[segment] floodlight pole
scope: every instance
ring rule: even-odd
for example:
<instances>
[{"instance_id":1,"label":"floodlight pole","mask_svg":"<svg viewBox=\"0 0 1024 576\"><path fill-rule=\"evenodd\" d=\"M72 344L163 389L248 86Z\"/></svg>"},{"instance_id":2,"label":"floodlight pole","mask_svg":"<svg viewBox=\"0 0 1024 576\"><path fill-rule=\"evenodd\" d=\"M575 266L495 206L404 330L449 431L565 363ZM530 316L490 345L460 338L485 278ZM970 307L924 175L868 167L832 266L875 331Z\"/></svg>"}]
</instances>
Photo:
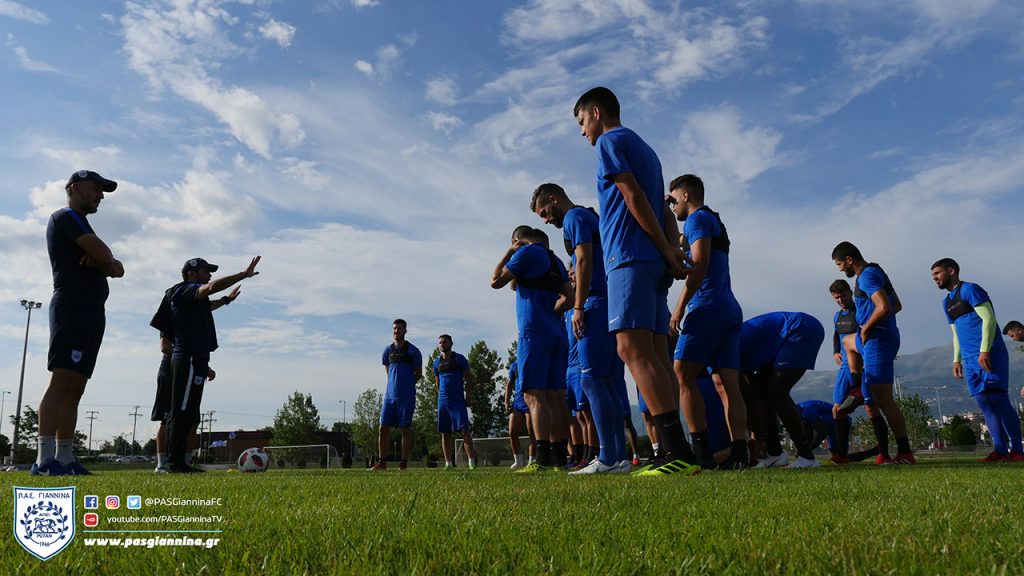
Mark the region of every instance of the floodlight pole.
<instances>
[{"instance_id":1,"label":"floodlight pole","mask_svg":"<svg viewBox=\"0 0 1024 576\"><path fill-rule=\"evenodd\" d=\"M91 442L93 431L93 423L97 416L95 415L100 412L92 410L87 412L90 415L86 418L90 421L90 428L88 444L88 450L90 454L92 453Z\"/></svg>"},{"instance_id":2,"label":"floodlight pole","mask_svg":"<svg viewBox=\"0 0 1024 576\"><path fill-rule=\"evenodd\" d=\"M16 452L18 445L18 439L21 417L21 406L23 393L23 389L28 339L32 308L36 309L41 308L41 302L32 301L23 299L20 303L24 309L28 311L27 317L20 378L15 413L14 430L12 439L11 460L11 464L16 464Z\"/></svg>"},{"instance_id":3,"label":"floodlight pole","mask_svg":"<svg viewBox=\"0 0 1024 576\"><path fill-rule=\"evenodd\" d=\"M0 432L2 432L2 425L3 420L2 419L4 408L5 397L11 393L5 390L0 392Z\"/></svg>"}]
</instances>

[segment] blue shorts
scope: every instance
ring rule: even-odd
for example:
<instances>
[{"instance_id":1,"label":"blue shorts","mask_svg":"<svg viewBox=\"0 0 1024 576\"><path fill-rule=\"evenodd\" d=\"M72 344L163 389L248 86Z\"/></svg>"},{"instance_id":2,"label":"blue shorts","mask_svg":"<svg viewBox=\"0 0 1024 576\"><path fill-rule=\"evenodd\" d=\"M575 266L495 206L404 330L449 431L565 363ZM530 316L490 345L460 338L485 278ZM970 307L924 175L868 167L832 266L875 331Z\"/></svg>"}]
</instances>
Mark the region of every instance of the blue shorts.
<instances>
[{"instance_id":1,"label":"blue shorts","mask_svg":"<svg viewBox=\"0 0 1024 576\"><path fill-rule=\"evenodd\" d=\"M742 311L738 306L734 308L709 308L699 307L685 316L674 354L674 359L690 362L715 369L740 369L740 337L742 325Z\"/></svg>"},{"instance_id":2,"label":"blue shorts","mask_svg":"<svg viewBox=\"0 0 1024 576\"><path fill-rule=\"evenodd\" d=\"M582 387L580 366L569 367L566 373L566 398L568 406L575 417L577 411L590 411L589 401Z\"/></svg>"},{"instance_id":3,"label":"blue shorts","mask_svg":"<svg viewBox=\"0 0 1024 576\"><path fill-rule=\"evenodd\" d=\"M705 405L707 428L707 434L710 450L716 452L730 447L730 437L723 404L712 379L708 377L702 377L698 379L699 389Z\"/></svg>"},{"instance_id":4,"label":"blue shorts","mask_svg":"<svg viewBox=\"0 0 1024 576\"><path fill-rule=\"evenodd\" d=\"M582 338L577 341L577 352L579 360L579 371L595 379L604 379L612 375L613 367L613 357L617 358L615 336L608 332L608 299L602 296L595 296L587 299L584 311L585 330Z\"/></svg>"},{"instance_id":5,"label":"blue shorts","mask_svg":"<svg viewBox=\"0 0 1024 576\"><path fill-rule=\"evenodd\" d=\"M521 386L524 391L535 390L562 390L566 387L567 357L567 342L565 338L556 336L548 337L522 337L518 338L517 351L517 360Z\"/></svg>"},{"instance_id":6,"label":"blue shorts","mask_svg":"<svg viewBox=\"0 0 1024 576\"><path fill-rule=\"evenodd\" d=\"M464 403L460 404L439 402L437 410L437 431L440 433L450 433L454 431L461 431L468 430L470 425L467 406Z\"/></svg>"},{"instance_id":7,"label":"blue shorts","mask_svg":"<svg viewBox=\"0 0 1024 576\"><path fill-rule=\"evenodd\" d=\"M648 261L627 263L606 273L608 289L608 328L610 332L628 329L643 329L667 335L670 315L667 302L668 290L673 280L666 273L666 266L663 259Z\"/></svg>"},{"instance_id":8,"label":"blue shorts","mask_svg":"<svg viewBox=\"0 0 1024 576\"><path fill-rule=\"evenodd\" d=\"M1008 354L1004 353L1000 354L993 351L990 355L993 371L984 371L978 363L976 358L969 359L964 358L962 364L964 378L970 395L975 396L982 393L1007 392L1008 388L1008 379L1009 365Z\"/></svg>"},{"instance_id":9,"label":"blue shorts","mask_svg":"<svg viewBox=\"0 0 1024 576\"><path fill-rule=\"evenodd\" d=\"M51 371L55 369L67 369L75 371L87 378L91 378L96 364L105 329L105 314L103 305L85 305L81 303L67 301L51 304L49 311L50 337L47 368Z\"/></svg>"},{"instance_id":10,"label":"blue shorts","mask_svg":"<svg viewBox=\"0 0 1024 576\"><path fill-rule=\"evenodd\" d=\"M813 370L817 356L824 338L824 330L820 322L802 322L797 330L790 332L775 357L774 367L782 369L796 369Z\"/></svg>"},{"instance_id":11,"label":"blue shorts","mask_svg":"<svg viewBox=\"0 0 1024 576\"><path fill-rule=\"evenodd\" d=\"M647 405L642 394L639 390L637 387L638 409L639 413L645 413L651 416L650 411Z\"/></svg>"},{"instance_id":12,"label":"blue shorts","mask_svg":"<svg viewBox=\"0 0 1024 576\"><path fill-rule=\"evenodd\" d=\"M857 333L857 349L863 360L863 384L867 386L887 384L891 386L894 382L894 362L899 350L900 342L898 336L894 338L888 336L881 338L876 336L872 337L865 343L861 341L860 333Z\"/></svg>"},{"instance_id":13,"label":"blue shorts","mask_svg":"<svg viewBox=\"0 0 1024 576\"><path fill-rule=\"evenodd\" d=\"M415 408L415 398L406 401L390 398L384 398L380 418L380 425L386 427L409 428L412 424L413 415Z\"/></svg>"},{"instance_id":14,"label":"blue shorts","mask_svg":"<svg viewBox=\"0 0 1024 576\"><path fill-rule=\"evenodd\" d=\"M514 392L512 406L513 410L522 414L529 414L529 409L526 403L521 390Z\"/></svg>"}]
</instances>

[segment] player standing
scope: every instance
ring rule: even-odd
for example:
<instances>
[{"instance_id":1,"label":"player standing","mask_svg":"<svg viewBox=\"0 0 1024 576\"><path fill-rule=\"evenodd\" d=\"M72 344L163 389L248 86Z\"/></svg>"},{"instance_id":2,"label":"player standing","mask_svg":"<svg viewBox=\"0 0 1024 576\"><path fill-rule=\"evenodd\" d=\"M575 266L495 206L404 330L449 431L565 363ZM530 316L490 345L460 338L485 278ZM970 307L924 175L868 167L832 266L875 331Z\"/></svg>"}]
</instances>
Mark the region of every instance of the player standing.
<instances>
[{"instance_id":1,"label":"player standing","mask_svg":"<svg viewBox=\"0 0 1024 576\"><path fill-rule=\"evenodd\" d=\"M863 383L869 387L874 405L881 411L896 437L897 445L897 455L890 463L905 464L917 464L911 449L904 416L893 396L894 362L900 346L900 336L896 321L896 315L902 306L888 277L878 264L866 262L856 245L844 241L837 245L832 252L832 258L837 267L849 278L856 277L854 292L857 322L860 327L856 338L857 348L863 362ZM881 452L875 463L887 464L885 446L880 445Z\"/></svg>"},{"instance_id":2,"label":"player standing","mask_svg":"<svg viewBox=\"0 0 1024 576\"><path fill-rule=\"evenodd\" d=\"M452 351L453 343L451 335L443 334L438 339L440 354L434 361L433 366L438 404L437 413L438 431L442 436L442 447L447 469L454 467L454 459L451 451L452 435L453 431L461 432L470 470L476 469L476 460L473 448L466 398L472 393L473 379L467 357Z\"/></svg>"},{"instance_id":3,"label":"player standing","mask_svg":"<svg viewBox=\"0 0 1024 576\"><path fill-rule=\"evenodd\" d=\"M416 384L422 376L422 355L416 346L406 340L407 322L400 318L393 321L393 343L388 345L383 351L382 360L387 376L387 386L381 411L378 443L379 453L379 460L371 469L377 471L386 470L386 460L390 453L390 433L392 427L398 427L401 431L402 439L401 458L398 469L403 470L407 468L412 441L412 422L416 398Z\"/></svg>"},{"instance_id":4,"label":"player standing","mask_svg":"<svg viewBox=\"0 0 1024 576\"><path fill-rule=\"evenodd\" d=\"M992 303L988 294L980 285L960 280L960 266L952 258L942 258L931 266L931 275L938 288L949 292L943 301L944 312L953 332L953 377L966 380L968 392L978 402L993 440L993 451L984 458L982 462L1024 461L1021 442L1021 421L1008 396L1009 370L1009 356L1005 344L998 334L998 328Z\"/></svg>"},{"instance_id":5,"label":"player standing","mask_svg":"<svg viewBox=\"0 0 1024 576\"><path fill-rule=\"evenodd\" d=\"M31 468L31 475L90 475L89 471L78 462L73 450L79 403L94 370L105 329L105 302L109 294L107 279L124 277L124 267L113 255L110 249L96 234L87 220L87 215L96 213L105 193L114 192L118 182L105 179L95 172L80 170L71 175L65 187L69 206L53 213L48 221L46 235L54 288L49 310L50 333L48 364L51 378L38 407L37 459Z\"/></svg>"},{"instance_id":6,"label":"player standing","mask_svg":"<svg viewBox=\"0 0 1024 576\"><path fill-rule=\"evenodd\" d=\"M664 183L660 161L654 151L635 132L621 125L619 101L608 88L598 87L588 91L576 101L573 112L583 137L597 150L597 186L600 211L600 241L602 245L608 290L608 330L615 334L618 355L624 360L653 414L666 460L641 474L652 475L700 473L696 458L685 438L679 416L677 387L663 357L665 346L657 346L658 335L668 335L667 293L673 277L684 277L685 254L666 239L663 226Z\"/></svg>"}]
</instances>

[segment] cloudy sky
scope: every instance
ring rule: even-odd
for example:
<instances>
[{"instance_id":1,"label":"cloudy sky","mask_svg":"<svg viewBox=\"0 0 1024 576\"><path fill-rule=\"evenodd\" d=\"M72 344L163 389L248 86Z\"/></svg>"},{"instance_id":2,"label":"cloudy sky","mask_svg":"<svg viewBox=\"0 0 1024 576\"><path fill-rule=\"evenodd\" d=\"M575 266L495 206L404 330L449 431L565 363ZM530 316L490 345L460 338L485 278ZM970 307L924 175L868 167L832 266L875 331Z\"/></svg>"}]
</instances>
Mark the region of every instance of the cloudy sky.
<instances>
[{"instance_id":1,"label":"cloudy sky","mask_svg":"<svg viewBox=\"0 0 1024 576\"><path fill-rule=\"evenodd\" d=\"M668 179L688 171L702 176L731 233L734 287L748 317L772 310L806 310L827 324L834 309L826 288L837 276L829 251L840 240L852 240L887 269L906 306L900 318L905 354L949 342L928 265L941 256L957 257L966 277L988 288L1001 321L1024 316L1018 235L1024 211L1024 9L1017 3L990 0L690 2L638 0L542 0L495 2L364 0L26 1L0 0L1 147L5 176L0 207L0 383L9 416L17 388L25 324L23 297L45 302L32 320L23 402L36 406L46 383L46 308L52 288L44 235L47 217L66 203L62 185L74 170L87 168L121 182L90 222L127 268L125 278L111 281L106 339L81 410L99 410L95 439L131 432L133 406L148 414L160 352L148 319L187 258L200 255L234 273L260 253L262 274L243 283L241 299L216 314L222 342L211 363L220 373L203 398L219 429L265 426L293 389L312 393L326 423L338 420L363 389L384 386L379 359L395 316L410 321L409 339L428 353L440 332L450 332L462 351L478 338L503 351L515 336L513 293L488 288L489 276L515 224L542 224L527 208L534 186L557 181L581 204L596 205L594 151L580 136L570 110L579 94L596 84L613 88L623 105L623 119L658 151ZM152 425L140 418L139 437L149 437Z\"/></svg>"}]
</instances>

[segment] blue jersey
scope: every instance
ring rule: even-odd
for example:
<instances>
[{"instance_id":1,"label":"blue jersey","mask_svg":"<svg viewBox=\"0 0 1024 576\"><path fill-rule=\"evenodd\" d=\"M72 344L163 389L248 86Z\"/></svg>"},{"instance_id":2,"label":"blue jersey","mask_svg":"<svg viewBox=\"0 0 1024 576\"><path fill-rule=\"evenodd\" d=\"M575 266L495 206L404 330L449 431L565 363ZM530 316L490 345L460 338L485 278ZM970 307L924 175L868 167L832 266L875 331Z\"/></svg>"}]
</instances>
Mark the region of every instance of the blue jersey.
<instances>
[{"instance_id":1,"label":"blue jersey","mask_svg":"<svg viewBox=\"0 0 1024 576\"><path fill-rule=\"evenodd\" d=\"M958 286L943 299L943 306L947 321L955 327L957 337L960 347L961 354L965 362L975 361L981 351L982 331L982 322L981 318L974 309L978 306L987 302L991 303L990 297L984 289L976 284L962 281ZM1000 335L996 334L993 339L990 354L1008 355L1005 344Z\"/></svg>"},{"instance_id":2,"label":"blue jersey","mask_svg":"<svg viewBox=\"0 0 1024 576\"><path fill-rule=\"evenodd\" d=\"M567 366L570 368L579 368L581 364L579 359L578 346L579 341L577 339L572 326L572 322L573 310L569 310L564 314L565 322L565 327L567 332L568 342L568 362Z\"/></svg>"},{"instance_id":3,"label":"blue jersey","mask_svg":"<svg viewBox=\"0 0 1024 576\"><path fill-rule=\"evenodd\" d=\"M161 302L157 311L151 320L150 326L158 330L160 334L160 338L168 338L173 342L174 338L173 319L171 313L170 301L166 293Z\"/></svg>"},{"instance_id":4,"label":"blue jersey","mask_svg":"<svg viewBox=\"0 0 1024 576\"><path fill-rule=\"evenodd\" d=\"M857 276L855 284L854 297L856 308L856 318L859 325L863 326L875 311L875 304L870 297L880 290L889 301L890 305L894 305L893 298L895 293L892 285L884 271L876 264L867 264ZM869 338L876 337L890 339L898 338L899 334L894 312L889 314L872 328Z\"/></svg>"},{"instance_id":5,"label":"blue jersey","mask_svg":"<svg viewBox=\"0 0 1024 576\"><path fill-rule=\"evenodd\" d=\"M197 299L196 294L202 284L188 281L179 283L167 290L164 297L169 303L174 337L172 355L177 358L190 357L208 361L211 354L218 346L210 299L206 298Z\"/></svg>"},{"instance_id":6,"label":"blue jersey","mask_svg":"<svg viewBox=\"0 0 1024 576\"><path fill-rule=\"evenodd\" d=\"M708 209L700 209L686 217L683 233L687 241L691 246L699 240L707 238L712 242L707 270L699 289L694 293L687 306L687 312L701 307L712 308L730 308L739 306L732 292L729 266L728 237L718 217Z\"/></svg>"},{"instance_id":7,"label":"blue jersey","mask_svg":"<svg viewBox=\"0 0 1024 576\"><path fill-rule=\"evenodd\" d=\"M743 323L740 340L741 372L750 373L774 363L780 350L787 344L797 344L803 341L813 342L816 338L818 347L822 341L817 337L823 332L820 322L810 315L800 312L771 312L749 319ZM818 353L815 347L814 354Z\"/></svg>"},{"instance_id":8,"label":"blue jersey","mask_svg":"<svg viewBox=\"0 0 1024 576\"><path fill-rule=\"evenodd\" d=\"M818 400L811 400L799 403L798 407L801 413L801 418L805 421L810 422L821 421L824 426L829 443L830 449L835 450L836 444L836 433L835 424L832 411L834 404Z\"/></svg>"},{"instance_id":9,"label":"blue jersey","mask_svg":"<svg viewBox=\"0 0 1024 576\"><path fill-rule=\"evenodd\" d=\"M588 209L581 207L576 207L566 212L563 221L563 238L574 267L576 263L575 249L579 244L590 243L592 248L592 271L589 295L603 295L607 293L607 285L605 272L604 253L600 242L599 219L595 213Z\"/></svg>"},{"instance_id":10,"label":"blue jersey","mask_svg":"<svg viewBox=\"0 0 1024 576\"><path fill-rule=\"evenodd\" d=\"M538 244L519 247L505 266L514 274L517 283L516 290L517 298L516 302L517 322L520 336L529 338L538 337L556 337L562 334L563 329L561 318L553 309L560 293L544 287L527 287L522 280L534 280L539 279L552 272L557 272L563 284L568 281L568 275L560 260L554 257L549 250Z\"/></svg>"},{"instance_id":11,"label":"blue jersey","mask_svg":"<svg viewBox=\"0 0 1024 576\"><path fill-rule=\"evenodd\" d=\"M600 231L606 270L611 270L630 262L658 260L662 257L655 244L629 210L623 196L612 179L615 175L631 173L638 183L660 223L665 192L661 163L653 149L649 146L633 131L623 126L602 133L595 145L598 160L597 175L597 187L600 210Z\"/></svg>"},{"instance_id":12,"label":"blue jersey","mask_svg":"<svg viewBox=\"0 0 1024 576\"><path fill-rule=\"evenodd\" d=\"M465 396L464 381L465 373L469 371L469 362L463 355L453 352L447 360L439 357L434 360L433 370L439 386L439 394L438 399L440 403L452 405L465 404Z\"/></svg>"},{"instance_id":13,"label":"blue jersey","mask_svg":"<svg viewBox=\"0 0 1024 576\"><path fill-rule=\"evenodd\" d=\"M85 216L70 208L64 208L53 213L48 222L46 232L47 246L52 273L54 291L51 303L70 302L77 304L96 304L102 306L109 294L109 289L106 276L94 267L80 265L80 260L87 253L75 242L81 235L95 234Z\"/></svg>"},{"instance_id":14,"label":"blue jersey","mask_svg":"<svg viewBox=\"0 0 1024 576\"><path fill-rule=\"evenodd\" d=\"M415 391L416 373L422 368L422 357L420 351L407 340L403 348L397 347L393 344L389 344L384 350L382 356L382 364L387 367L388 378L385 399L415 401Z\"/></svg>"}]
</instances>

